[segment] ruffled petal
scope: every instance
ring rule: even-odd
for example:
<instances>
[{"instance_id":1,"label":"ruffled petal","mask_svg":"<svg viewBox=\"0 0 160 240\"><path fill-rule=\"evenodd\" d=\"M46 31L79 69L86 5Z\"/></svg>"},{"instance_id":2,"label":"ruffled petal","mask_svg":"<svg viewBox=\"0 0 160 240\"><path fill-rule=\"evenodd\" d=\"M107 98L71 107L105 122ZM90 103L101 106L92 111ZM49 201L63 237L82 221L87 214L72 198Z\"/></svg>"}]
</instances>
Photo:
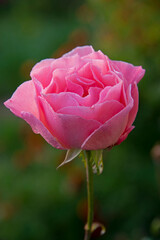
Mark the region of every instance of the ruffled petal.
<instances>
[{"instance_id":1,"label":"ruffled petal","mask_svg":"<svg viewBox=\"0 0 160 240\"><path fill-rule=\"evenodd\" d=\"M129 63L128 63L121 61L112 61L110 60L112 64L112 66L116 69L114 70L118 71L123 74L124 78L124 81L126 81L127 86L132 83L134 82L138 83L143 77L145 73L145 70L140 66L135 66Z\"/></svg>"},{"instance_id":2,"label":"ruffled petal","mask_svg":"<svg viewBox=\"0 0 160 240\"><path fill-rule=\"evenodd\" d=\"M109 86L105 87L101 92L100 94L99 103L105 102L106 101L115 100L121 103L122 103L125 101L121 102L121 100L123 93L122 89L123 87L123 83L121 80L121 82L113 86L114 87Z\"/></svg>"},{"instance_id":3,"label":"ruffled petal","mask_svg":"<svg viewBox=\"0 0 160 240\"><path fill-rule=\"evenodd\" d=\"M81 57L85 56L95 51L94 50L92 47L93 46L80 46L82 47L77 47L71 51L63 55L63 56L68 57L72 56L76 54L77 54Z\"/></svg>"},{"instance_id":4,"label":"ruffled petal","mask_svg":"<svg viewBox=\"0 0 160 240\"><path fill-rule=\"evenodd\" d=\"M43 96L47 101L53 109L54 111L58 111L60 109L64 107L71 106L83 106L90 107L98 102L99 98L99 95L101 91L101 89L96 87L91 87L89 90L89 94L85 97L81 97L80 95L73 92L64 92L57 94L52 93L46 94L42 94Z\"/></svg>"},{"instance_id":5,"label":"ruffled petal","mask_svg":"<svg viewBox=\"0 0 160 240\"><path fill-rule=\"evenodd\" d=\"M76 95L76 98L79 103L79 105L84 106L91 106L97 103L99 99L100 91L101 93L102 89L97 87L90 87L88 91L88 95L85 97L79 97L78 99Z\"/></svg>"}]
</instances>

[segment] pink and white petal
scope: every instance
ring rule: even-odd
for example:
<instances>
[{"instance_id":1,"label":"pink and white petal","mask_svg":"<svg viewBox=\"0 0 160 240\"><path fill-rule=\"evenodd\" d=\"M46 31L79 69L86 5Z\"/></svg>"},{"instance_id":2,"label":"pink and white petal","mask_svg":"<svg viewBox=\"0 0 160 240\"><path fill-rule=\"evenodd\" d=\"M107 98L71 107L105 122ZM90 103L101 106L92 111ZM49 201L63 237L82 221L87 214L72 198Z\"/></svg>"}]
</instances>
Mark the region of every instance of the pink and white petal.
<instances>
[{"instance_id":1,"label":"pink and white petal","mask_svg":"<svg viewBox=\"0 0 160 240\"><path fill-rule=\"evenodd\" d=\"M63 93L56 94L52 93L54 94L47 94L43 95L43 96L50 105L55 112L56 112L60 109L68 106L79 106L79 104L75 97L75 94L74 93L66 92L61 92Z\"/></svg>"},{"instance_id":2,"label":"pink and white petal","mask_svg":"<svg viewBox=\"0 0 160 240\"><path fill-rule=\"evenodd\" d=\"M93 46L79 46L81 47L77 47L72 50L69 52L63 55L63 56L68 57L72 56L76 54L77 54L81 57L85 56L95 51L94 50L92 47Z\"/></svg>"},{"instance_id":3,"label":"pink and white petal","mask_svg":"<svg viewBox=\"0 0 160 240\"><path fill-rule=\"evenodd\" d=\"M66 146L62 146L58 141L48 130L40 120L36 118L33 114L26 112L21 112L21 116L31 127L34 133L39 134L51 145L56 148L61 149L68 149L64 147Z\"/></svg>"},{"instance_id":4,"label":"pink and white petal","mask_svg":"<svg viewBox=\"0 0 160 240\"><path fill-rule=\"evenodd\" d=\"M32 79L36 78L39 82L40 81L43 87L43 88L47 87L51 80L52 76L52 63L57 60L53 59L46 59L44 60L43 60L38 63L33 67L31 72L30 75Z\"/></svg>"},{"instance_id":5,"label":"pink and white petal","mask_svg":"<svg viewBox=\"0 0 160 240\"><path fill-rule=\"evenodd\" d=\"M57 114L46 101L44 98L39 98L41 102L43 109L44 116L46 120L47 124L47 127L52 134L56 137L61 144L61 145L66 147L68 149L76 148L80 148L82 144L85 140L93 131L101 126L102 125L98 122L94 120L86 120L81 118L77 116L61 114Z\"/></svg>"},{"instance_id":6,"label":"pink and white petal","mask_svg":"<svg viewBox=\"0 0 160 240\"><path fill-rule=\"evenodd\" d=\"M59 110L58 113L70 115L78 116L84 119L91 120L95 120L103 124L104 123L109 119L119 112L124 108L122 104L116 101L112 100L112 101L105 102L100 104L97 104L91 107L80 106L74 107L65 107Z\"/></svg>"},{"instance_id":7,"label":"pink and white petal","mask_svg":"<svg viewBox=\"0 0 160 240\"><path fill-rule=\"evenodd\" d=\"M135 66L129 63L128 63L121 61L112 61L110 60L112 64L112 65L115 69L116 70L117 70L122 73L126 81L127 86L132 83L135 82L137 82L138 83L143 77L145 73L145 70L140 66Z\"/></svg>"},{"instance_id":8,"label":"pink and white petal","mask_svg":"<svg viewBox=\"0 0 160 240\"><path fill-rule=\"evenodd\" d=\"M115 145L119 145L121 143L127 138L129 134L135 127L134 126L130 126L132 127L128 128L128 130L123 133Z\"/></svg>"},{"instance_id":9,"label":"pink and white petal","mask_svg":"<svg viewBox=\"0 0 160 240\"><path fill-rule=\"evenodd\" d=\"M39 117L38 106L37 108L36 97L36 92L34 84L32 80L22 83L13 94L11 98L4 103L4 105L8 108L16 115L20 117L21 117L21 111L29 112L38 118Z\"/></svg>"},{"instance_id":10,"label":"pink and white petal","mask_svg":"<svg viewBox=\"0 0 160 240\"><path fill-rule=\"evenodd\" d=\"M109 147L115 144L123 133L126 128L128 120L128 115L131 110L133 106L133 100L131 96L130 95L130 100L128 105L121 111L115 115L105 123L98 129L93 132L84 142L81 147L83 149L89 150L104 149Z\"/></svg>"}]
</instances>

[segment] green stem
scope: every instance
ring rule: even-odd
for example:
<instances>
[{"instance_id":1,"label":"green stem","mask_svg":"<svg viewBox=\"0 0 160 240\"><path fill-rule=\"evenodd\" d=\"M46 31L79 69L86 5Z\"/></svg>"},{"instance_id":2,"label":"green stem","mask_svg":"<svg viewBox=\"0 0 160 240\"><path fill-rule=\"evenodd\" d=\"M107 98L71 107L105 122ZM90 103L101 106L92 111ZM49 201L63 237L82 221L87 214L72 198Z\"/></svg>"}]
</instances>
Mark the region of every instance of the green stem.
<instances>
[{"instance_id":1,"label":"green stem","mask_svg":"<svg viewBox=\"0 0 160 240\"><path fill-rule=\"evenodd\" d=\"M87 186L87 191L88 203L88 207L87 224L85 230L85 235L84 240L90 240L91 234L91 230L93 219L93 178L92 165L90 157L91 155L90 151L86 151L85 153L86 165L86 170Z\"/></svg>"}]
</instances>

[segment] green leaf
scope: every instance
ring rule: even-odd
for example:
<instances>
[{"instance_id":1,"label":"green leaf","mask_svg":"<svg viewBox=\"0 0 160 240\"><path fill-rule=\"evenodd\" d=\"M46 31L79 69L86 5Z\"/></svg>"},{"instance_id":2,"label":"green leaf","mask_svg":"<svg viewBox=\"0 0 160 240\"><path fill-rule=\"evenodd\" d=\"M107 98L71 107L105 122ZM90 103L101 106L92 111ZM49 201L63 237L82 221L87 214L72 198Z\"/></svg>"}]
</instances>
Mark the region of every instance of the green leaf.
<instances>
[{"instance_id":1,"label":"green leaf","mask_svg":"<svg viewBox=\"0 0 160 240\"><path fill-rule=\"evenodd\" d=\"M57 169L67 163L71 161L79 155L82 150L83 149L69 149L66 154L64 161L57 167Z\"/></svg>"},{"instance_id":2,"label":"green leaf","mask_svg":"<svg viewBox=\"0 0 160 240\"><path fill-rule=\"evenodd\" d=\"M103 158L102 153L103 155L103 150L92 150L91 153L91 157L92 165L93 173L95 173L99 175L103 172Z\"/></svg>"}]
</instances>

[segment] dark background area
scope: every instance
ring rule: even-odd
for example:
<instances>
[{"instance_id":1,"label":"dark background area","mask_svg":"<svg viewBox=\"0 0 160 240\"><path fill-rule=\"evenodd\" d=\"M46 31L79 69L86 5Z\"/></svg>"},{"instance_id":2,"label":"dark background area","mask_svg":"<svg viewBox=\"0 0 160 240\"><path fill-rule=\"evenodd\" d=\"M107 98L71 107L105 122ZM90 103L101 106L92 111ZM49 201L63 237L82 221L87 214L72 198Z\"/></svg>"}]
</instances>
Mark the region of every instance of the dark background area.
<instances>
[{"instance_id":1,"label":"dark background area","mask_svg":"<svg viewBox=\"0 0 160 240\"><path fill-rule=\"evenodd\" d=\"M57 170L55 169L64 158L65 151L56 150L50 146L38 135L33 134L31 129L23 120L19 119L12 114L3 106L3 102L8 99L19 85L30 78L29 74L34 64L42 59L53 57L57 57L77 46L91 44L95 50L101 50L112 59L130 62L136 65L142 65L146 70L146 74L143 80L139 83L140 105L138 114L135 123L136 128L122 144L104 153L104 171L102 175L94 177L95 197L95 220L103 223L106 227L106 234L99 239L122 240L160 240L160 101L160 0L154 0L75 0L0 0L0 101L1 105L0 116L0 216L0 240L83 240L83 229L86 219L86 195L85 172L82 160L78 158L71 163Z\"/></svg>"}]
</instances>

